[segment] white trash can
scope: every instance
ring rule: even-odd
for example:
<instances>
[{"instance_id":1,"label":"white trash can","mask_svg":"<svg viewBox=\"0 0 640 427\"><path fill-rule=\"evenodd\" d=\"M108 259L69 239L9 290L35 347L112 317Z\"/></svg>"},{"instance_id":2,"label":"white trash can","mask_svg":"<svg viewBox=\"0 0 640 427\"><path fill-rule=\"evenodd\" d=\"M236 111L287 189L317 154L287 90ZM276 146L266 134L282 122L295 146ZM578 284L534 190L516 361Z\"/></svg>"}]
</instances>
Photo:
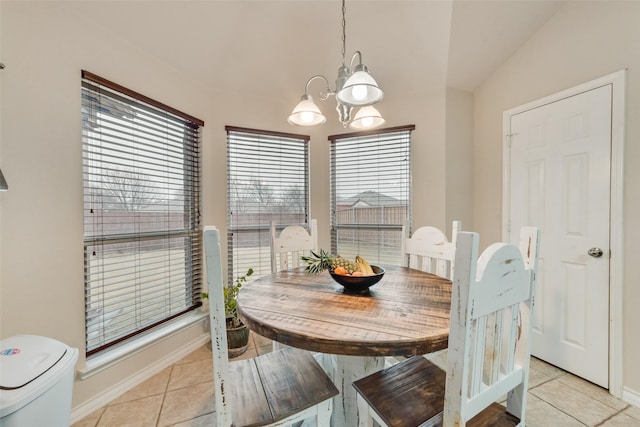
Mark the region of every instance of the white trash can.
<instances>
[{"instance_id":1,"label":"white trash can","mask_svg":"<svg viewBox=\"0 0 640 427\"><path fill-rule=\"evenodd\" d=\"M19 335L9 338L0 340L0 426L5 427L47 426L54 427L69 427L70 425L74 369L78 356L78 350L51 338L32 335Z\"/></svg>"}]
</instances>

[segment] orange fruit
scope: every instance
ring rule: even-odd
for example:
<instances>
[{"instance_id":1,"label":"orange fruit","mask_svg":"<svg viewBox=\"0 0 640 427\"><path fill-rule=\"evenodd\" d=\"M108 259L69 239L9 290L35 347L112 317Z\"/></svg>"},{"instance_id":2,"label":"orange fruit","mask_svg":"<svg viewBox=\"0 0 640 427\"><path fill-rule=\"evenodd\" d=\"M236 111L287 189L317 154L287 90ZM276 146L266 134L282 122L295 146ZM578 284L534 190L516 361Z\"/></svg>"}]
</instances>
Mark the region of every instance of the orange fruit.
<instances>
[{"instance_id":1,"label":"orange fruit","mask_svg":"<svg viewBox=\"0 0 640 427\"><path fill-rule=\"evenodd\" d=\"M363 273L360 271L354 271L352 274L352 276L363 276Z\"/></svg>"},{"instance_id":2,"label":"orange fruit","mask_svg":"<svg viewBox=\"0 0 640 427\"><path fill-rule=\"evenodd\" d=\"M346 275L347 273L346 269L343 267L339 266L334 269L334 273L337 274L342 275Z\"/></svg>"}]
</instances>

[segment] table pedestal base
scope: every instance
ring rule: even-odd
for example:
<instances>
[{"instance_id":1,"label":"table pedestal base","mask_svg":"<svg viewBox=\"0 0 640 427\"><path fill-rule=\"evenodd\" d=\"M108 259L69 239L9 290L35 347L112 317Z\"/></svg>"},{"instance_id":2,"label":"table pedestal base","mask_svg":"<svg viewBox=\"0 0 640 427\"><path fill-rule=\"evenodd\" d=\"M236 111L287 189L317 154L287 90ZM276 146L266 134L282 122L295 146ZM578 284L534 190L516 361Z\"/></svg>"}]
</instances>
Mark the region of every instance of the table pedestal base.
<instances>
[{"instance_id":1,"label":"table pedestal base","mask_svg":"<svg viewBox=\"0 0 640 427\"><path fill-rule=\"evenodd\" d=\"M384 368L385 362L385 357L367 357L335 355L324 355L324 360L322 364L325 369L331 368L326 358L333 358L333 372L328 372L340 392L333 400L333 411L331 419L331 427L355 427L359 425L359 417L356 392L352 385L353 381L357 380Z\"/></svg>"}]
</instances>

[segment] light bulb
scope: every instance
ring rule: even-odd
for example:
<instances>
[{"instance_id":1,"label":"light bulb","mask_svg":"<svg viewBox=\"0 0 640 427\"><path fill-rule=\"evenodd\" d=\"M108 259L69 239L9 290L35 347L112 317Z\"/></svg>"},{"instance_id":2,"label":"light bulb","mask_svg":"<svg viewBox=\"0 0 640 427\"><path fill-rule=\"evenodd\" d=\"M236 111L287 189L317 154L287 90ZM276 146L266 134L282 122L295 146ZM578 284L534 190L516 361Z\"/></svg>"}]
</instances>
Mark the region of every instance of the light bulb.
<instances>
[{"instance_id":1,"label":"light bulb","mask_svg":"<svg viewBox=\"0 0 640 427\"><path fill-rule=\"evenodd\" d=\"M364 117L362 120L362 127L371 127L373 124L373 117Z\"/></svg>"},{"instance_id":2,"label":"light bulb","mask_svg":"<svg viewBox=\"0 0 640 427\"><path fill-rule=\"evenodd\" d=\"M313 112L305 111L303 112L301 112L301 117L302 121L306 123L310 123L312 122L314 117L314 113Z\"/></svg>"},{"instance_id":3,"label":"light bulb","mask_svg":"<svg viewBox=\"0 0 640 427\"><path fill-rule=\"evenodd\" d=\"M366 85L357 85L352 88L352 94L353 98L359 101L365 99L368 91Z\"/></svg>"}]
</instances>

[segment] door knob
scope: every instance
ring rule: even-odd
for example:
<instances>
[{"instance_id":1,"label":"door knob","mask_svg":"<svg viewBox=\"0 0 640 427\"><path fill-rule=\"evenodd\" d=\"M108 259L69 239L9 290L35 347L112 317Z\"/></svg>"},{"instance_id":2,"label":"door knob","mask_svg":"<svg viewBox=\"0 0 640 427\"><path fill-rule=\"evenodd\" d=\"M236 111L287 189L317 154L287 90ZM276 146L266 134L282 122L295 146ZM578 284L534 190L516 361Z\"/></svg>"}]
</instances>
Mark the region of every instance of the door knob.
<instances>
[{"instance_id":1,"label":"door knob","mask_svg":"<svg viewBox=\"0 0 640 427\"><path fill-rule=\"evenodd\" d=\"M599 248L595 247L589 249L588 254L589 255L595 258L601 257L603 254L603 250Z\"/></svg>"}]
</instances>

